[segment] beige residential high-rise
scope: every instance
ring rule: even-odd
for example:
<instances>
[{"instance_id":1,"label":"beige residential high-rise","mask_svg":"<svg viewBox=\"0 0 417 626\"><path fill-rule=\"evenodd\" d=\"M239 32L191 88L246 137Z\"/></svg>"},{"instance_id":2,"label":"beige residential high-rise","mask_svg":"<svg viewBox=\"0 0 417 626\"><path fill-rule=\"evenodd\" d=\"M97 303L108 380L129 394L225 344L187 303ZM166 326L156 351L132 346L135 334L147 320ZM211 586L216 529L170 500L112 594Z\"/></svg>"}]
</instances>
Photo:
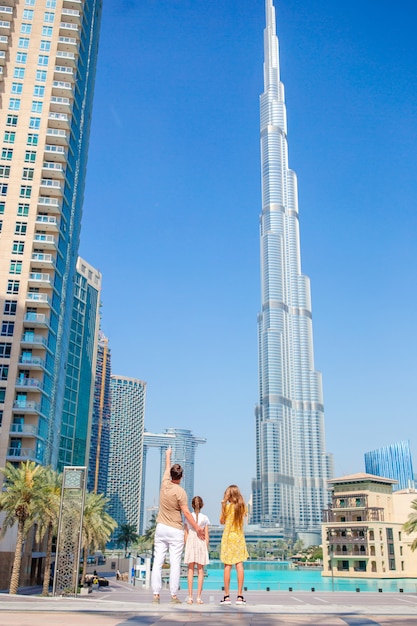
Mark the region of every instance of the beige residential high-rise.
<instances>
[{"instance_id":1,"label":"beige residential high-rise","mask_svg":"<svg viewBox=\"0 0 417 626\"><path fill-rule=\"evenodd\" d=\"M403 525L412 511L411 504L417 497L415 488L392 492L395 480L365 473L359 473L330 480L333 492L330 508L324 511L322 530L323 558L323 576L384 579L389 578L415 578L417 574L417 561L411 549L411 545L416 537L403 532Z\"/></svg>"},{"instance_id":2,"label":"beige residential high-rise","mask_svg":"<svg viewBox=\"0 0 417 626\"><path fill-rule=\"evenodd\" d=\"M79 237L102 0L1 0L0 5L0 293L1 334L0 343L0 468L8 461L15 463L29 459L57 467L65 386L65 372L68 350Z\"/></svg>"}]
</instances>

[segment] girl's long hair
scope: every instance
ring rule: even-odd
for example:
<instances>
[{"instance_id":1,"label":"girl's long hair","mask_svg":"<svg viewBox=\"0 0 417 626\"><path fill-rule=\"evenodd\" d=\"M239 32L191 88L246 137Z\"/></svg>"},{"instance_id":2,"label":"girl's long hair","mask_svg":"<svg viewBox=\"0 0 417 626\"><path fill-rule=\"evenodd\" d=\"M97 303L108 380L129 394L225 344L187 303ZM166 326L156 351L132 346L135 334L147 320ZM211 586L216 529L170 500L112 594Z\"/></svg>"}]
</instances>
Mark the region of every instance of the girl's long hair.
<instances>
[{"instance_id":1,"label":"girl's long hair","mask_svg":"<svg viewBox=\"0 0 417 626\"><path fill-rule=\"evenodd\" d=\"M246 513L246 507L244 499L237 485L230 485L226 490L224 494L224 502L228 502L233 505L234 509L234 519L233 526L237 529L241 530L243 528L244 520Z\"/></svg>"},{"instance_id":2,"label":"girl's long hair","mask_svg":"<svg viewBox=\"0 0 417 626\"><path fill-rule=\"evenodd\" d=\"M196 514L196 521L198 524L198 515L201 509L203 508L204 504L202 498L199 496L194 496L192 500L192 507Z\"/></svg>"}]
</instances>

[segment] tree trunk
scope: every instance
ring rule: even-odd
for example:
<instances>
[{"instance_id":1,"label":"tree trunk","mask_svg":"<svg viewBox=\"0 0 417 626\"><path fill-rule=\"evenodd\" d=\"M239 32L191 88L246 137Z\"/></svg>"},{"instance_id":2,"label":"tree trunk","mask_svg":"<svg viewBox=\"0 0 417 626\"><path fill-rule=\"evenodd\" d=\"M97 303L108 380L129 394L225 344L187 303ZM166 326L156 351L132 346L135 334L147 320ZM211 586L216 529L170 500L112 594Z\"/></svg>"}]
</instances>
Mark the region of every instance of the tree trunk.
<instances>
[{"instance_id":1,"label":"tree trunk","mask_svg":"<svg viewBox=\"0 0 417 626\"><path fill-rule=\"evenodd\" d=\"M49 522L47 533L48 533L47 538L47 546L44 571L43 587L42 596L49 596L49 584L50 580L51 560L52 551L53 535L53 524Z\"/></svg>"},{"instance_id":2,"label":"tree trunk","mask_svg":"<svg viewBox=\"0 0 417 626\"><path fill-rule=\"evenodd\" d=\"M83 564L81 580L81 586L85 585L84 584L87 571L87 557L88 551L87 547L85 547L82 549L83 557Z\"/></svg>"},{"instance_id":3,"label":"tree trunk","mask_svg":"<svg viewBox=\"0 0 417 626\"><path fill-rule=\"evenodd\" d=\"M15 555L11 577L10 582L9 594L17 594L19 584L21 565L23 545L25 522L24 520L19 519L18 524L17 538L16 542Z\"/></svg>"}]
</instances>

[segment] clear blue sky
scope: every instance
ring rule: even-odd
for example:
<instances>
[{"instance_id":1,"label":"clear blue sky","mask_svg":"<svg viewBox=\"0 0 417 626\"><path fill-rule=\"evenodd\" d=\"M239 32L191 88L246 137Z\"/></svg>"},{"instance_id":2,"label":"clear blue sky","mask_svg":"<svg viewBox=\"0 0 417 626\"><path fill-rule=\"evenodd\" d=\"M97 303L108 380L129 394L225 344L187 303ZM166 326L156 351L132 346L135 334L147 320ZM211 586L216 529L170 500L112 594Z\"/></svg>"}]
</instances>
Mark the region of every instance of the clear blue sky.
<instances>
[{"instance_id":1,"label":"clear blue sky","mask_svg":"<svg viewBox=\"0 0 417 626\"><path fill-rule=\"evenodd\" d=\"M227 484L237 482L247 498L255 469L254 406L257 401L257 349L256 318L260 303L258 219L260 211L259 96L262 90L264 0L105 0L92 125L80 253L103 273L102 328L110 340L114 373L147 380L146 429L159 432L168 427L188 428L208 442L197 451L196 490L206 501L206 513L217 522L218 503ZM413 0L276 0L281 59L281 77L285 86L288 117L289 163L298 175L303 272L311 278L316 369L323 371L327 448L334 453L336 476L364 470L363 452L407 438L416 457L417 172L417 6ZM157 458L150 461L148 504L157 488L153 484Z\"/></svg>"}]
</instances>

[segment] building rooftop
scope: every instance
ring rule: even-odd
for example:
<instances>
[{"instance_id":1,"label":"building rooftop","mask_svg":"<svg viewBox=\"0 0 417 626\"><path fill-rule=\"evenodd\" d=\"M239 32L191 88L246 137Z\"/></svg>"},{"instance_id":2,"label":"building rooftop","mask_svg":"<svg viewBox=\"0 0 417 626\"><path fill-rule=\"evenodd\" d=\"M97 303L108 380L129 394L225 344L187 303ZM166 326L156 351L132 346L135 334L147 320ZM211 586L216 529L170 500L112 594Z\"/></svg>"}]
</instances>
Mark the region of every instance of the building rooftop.
<instances>
[{"instance_id":1,"label":"building rooftop","mask_svg":"<svg viewBox=\"0 0 417 626\"><path fill-rule=\"evenodd\" d=\"M337 478L333 478L328 481L329 484L333 484L338 483L338 484L360 482L374 482L386 484L395 484L399 482L394 479L379 476L362 472L353 474Z\"/></svg>"}]
</instances>

